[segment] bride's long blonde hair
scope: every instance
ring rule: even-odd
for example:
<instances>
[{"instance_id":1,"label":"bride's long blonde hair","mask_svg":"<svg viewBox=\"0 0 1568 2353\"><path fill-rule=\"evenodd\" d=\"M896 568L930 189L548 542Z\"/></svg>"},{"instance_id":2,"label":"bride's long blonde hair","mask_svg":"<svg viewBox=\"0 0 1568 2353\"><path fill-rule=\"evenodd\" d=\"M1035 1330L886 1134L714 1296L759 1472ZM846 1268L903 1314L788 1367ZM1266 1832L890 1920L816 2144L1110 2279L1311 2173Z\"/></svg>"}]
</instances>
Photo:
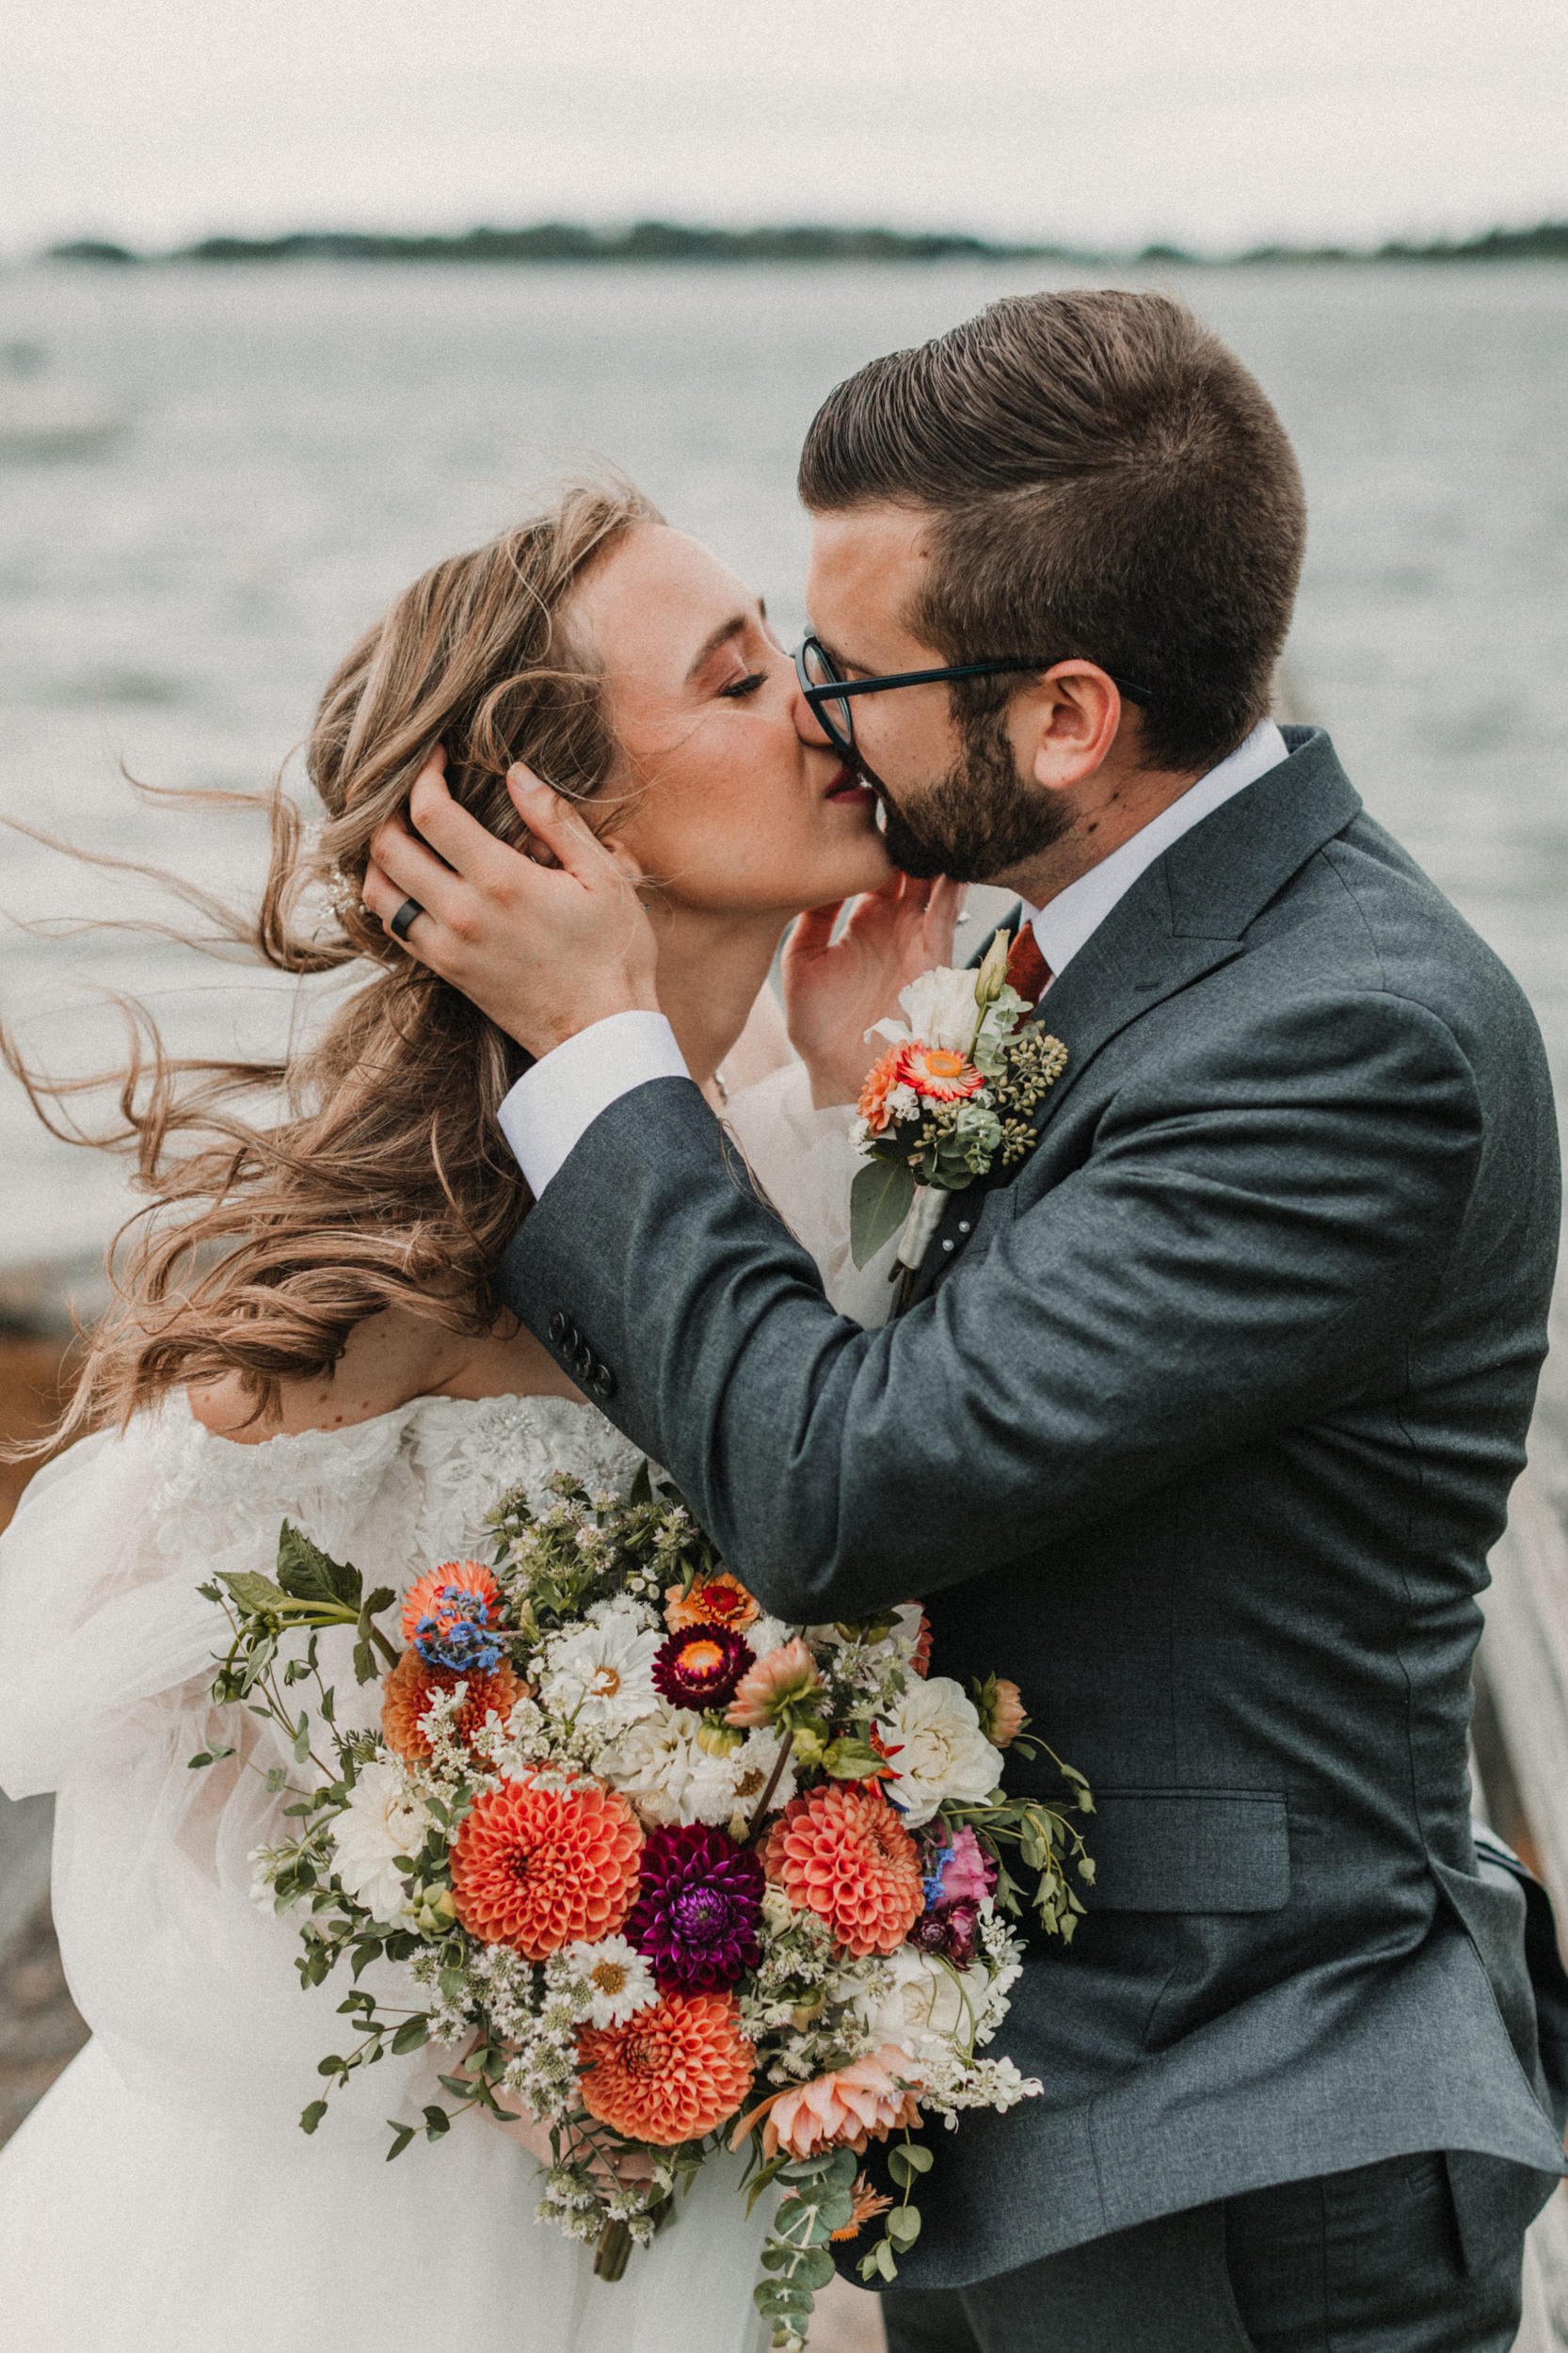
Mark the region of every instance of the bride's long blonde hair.
<instances>
[{"instance_id":1,"label":"bride's long blonde hair","mask_svg":"<svg viewBox=\"0 0 1568 2353\"><path fill-rule=\"evenodd\" d=\"M522 832L504 782L508 765L520 759L570 796L586 799L607 781L616 754L601 676L565 624L565 606L586 570L634 526L662 519L632 488L578 485L546 513L425 572L358 642L327 686L306 745L306 768L327 815L313 833L280 783L267 796L271 855L259 907L241 914L183 888L229 942L281 973L310 977L361 965L366 977L308 1049L288 1060L177 1059L144 1007L130 1006L132 1048L122 1071L61 1081L28 1066L8 1032L0 1049L54 1134L132 1158L136 1187L152 1197L121 1229L111 1253L114 1304L88 1337L75 1390L53 1440L153 1402L170 1388L240 1371L261 1413L275 1405L281 1382L330 1372L356 1323L390 1306L414 1307L456 1333L483 1333L500 1312L493 1272L529 1201L495 1120L499 1105L524 1065L520 1050L457 993L392 942L358 902L372 835L406 801L433 744L446 746L448 789L501 839ZM107 1132L87 1133L62 1112L63 1100L116 1079L120 1114ZM247 1099L264 1095L276 1117L247 1116Z\"/></svg>"}]
</instances>

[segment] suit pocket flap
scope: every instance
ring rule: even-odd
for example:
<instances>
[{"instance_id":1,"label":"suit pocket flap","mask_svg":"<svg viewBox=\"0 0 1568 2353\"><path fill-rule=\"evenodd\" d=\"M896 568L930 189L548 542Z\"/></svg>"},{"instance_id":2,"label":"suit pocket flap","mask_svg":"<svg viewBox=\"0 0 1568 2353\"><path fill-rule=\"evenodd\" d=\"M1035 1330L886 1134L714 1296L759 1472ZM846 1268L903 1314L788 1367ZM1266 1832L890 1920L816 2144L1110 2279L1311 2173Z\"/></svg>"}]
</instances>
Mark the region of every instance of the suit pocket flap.
<instances>
[{"instance_id":1,"label":"suit pocket flap","mask_svg":"<svg viewBox=\"0 0 1568 2353\"><path fill-rule=\"evenodd\" d=\"M1194 1913L1227 1913L1280 1910L1288 1899L1289 1854L1287 1804L1283 1795L1251 1792L1164 1791L1096 1793L1096 1812L1083 1825L1086 1844L1096 1865L1096 1881L1084 1897L1090 1910Z\"/></svg>"}]
</instances>

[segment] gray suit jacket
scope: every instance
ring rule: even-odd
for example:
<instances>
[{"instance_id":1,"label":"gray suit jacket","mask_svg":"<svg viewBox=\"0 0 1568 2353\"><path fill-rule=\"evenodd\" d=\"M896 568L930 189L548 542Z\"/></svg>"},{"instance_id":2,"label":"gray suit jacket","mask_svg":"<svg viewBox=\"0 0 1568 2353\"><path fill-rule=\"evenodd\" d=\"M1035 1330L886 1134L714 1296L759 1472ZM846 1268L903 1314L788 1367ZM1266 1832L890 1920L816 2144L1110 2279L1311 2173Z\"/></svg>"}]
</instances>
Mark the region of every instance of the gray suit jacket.
<instances>
[{"instance_id":1,"label":"gray suit jacket","mask_svg":"<svg viewBox=\"0 0 1568 2353\"><path fill-rule=\"evenodd\" d=\"M741 1577L783 1618L819 1622L919 1594L932 1609L941 1673L1014 1674L1045 1734L1095 1785L1097 1886L1072 1950L1042 1944L1016 1990L1004 2044L1046 2092L1004 2118L976 2115L939 2154L911 2286L960 2284L1160 2214L1265 2185L1425 2149L1475 2150L1545 2174L1562 2169L1524 1954L1524 1888L1478 1865L1469 1825L1465 1740L1479 1589L1519 1469L1542 1357L1560 1220L1556 1124L1538 1030L1512 976L1360 804L1321 732L1292 728L1288 760L1207 818L1145 872L1051 989L1043 1011L1071 1059L1040 1112L1038 1145L1014 1179L955 1200L910 1313L875 1334L840 1319L691 1085L658 1080L601 1115L525 1223L504 1267L510 1304L678 1482Z\"/></svg>"}]
</instances>

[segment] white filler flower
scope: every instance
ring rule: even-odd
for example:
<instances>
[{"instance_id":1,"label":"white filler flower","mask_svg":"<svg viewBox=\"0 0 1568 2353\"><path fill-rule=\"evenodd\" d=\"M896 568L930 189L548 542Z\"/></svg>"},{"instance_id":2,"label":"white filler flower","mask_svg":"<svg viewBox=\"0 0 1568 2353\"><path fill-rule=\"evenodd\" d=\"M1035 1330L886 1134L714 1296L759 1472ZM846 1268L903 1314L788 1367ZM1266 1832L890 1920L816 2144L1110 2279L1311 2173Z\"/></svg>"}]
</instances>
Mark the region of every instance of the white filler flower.
<instances>
[{"instance_id":1,"label":"white filler flower","mask_svg":"<svg viewBox=\"0 0 1568 2353\"><path fill-rule=\"evenodd\" d=\"M392 1764L371 1763L361 1767L344 1811L330 1826L338 1877L345 1891L381 1924L393 1924L410 1917L402 1873L394 1858L418 1854L431 1818L424 1803L409 1788L401 1768Z\"/></svg>"},{"instance_id":2,"label":"white filler flower","mask_svg":"<svg viewBox=\"0 0 1568 2353\"><path fill-rule=\"evenodd\" d=\"M652 1713L660 1705L650 1671L664 1636L648 1625L647 1612L637 1604L614 1603L595 1610L587 1622L554 1638L545 1651L538 1688L540 1700L553 1716L575 1721L580 1727L611 1736Z\"/></svg>"},{"instance_id":3,"label":"white filler flower","mask_svg":"<svg viewBox=\"0 0 1568 2353\"><path fill-rule=\"evenodd\" d=\"M579 1943L567 1947L561 1958L570 1967L575 1983L587 2002L587 2020L595 2028L616 2028L658 1998L658 1988L648 1962L624 1937L612 1936L596 1944Z\"/></svg>"},{"instance_id":4,"label":"white filler flower","mask_svg":"<svg viewBox=\"0 0 1568 2353\"><path fill-rule=\"evenodd\" d=\"M889 1751L895 1776L884 1784L887 1795L903 1810L907 1826L917 1827L930 1820L945 1800L979 1803L999 1786L1004 1767L1001 1753L984 1737L975 1707L955 1680L938 1677L912 1678L892 1711L877 1724L878 1733Z\"/></svg>"}]
</instances>

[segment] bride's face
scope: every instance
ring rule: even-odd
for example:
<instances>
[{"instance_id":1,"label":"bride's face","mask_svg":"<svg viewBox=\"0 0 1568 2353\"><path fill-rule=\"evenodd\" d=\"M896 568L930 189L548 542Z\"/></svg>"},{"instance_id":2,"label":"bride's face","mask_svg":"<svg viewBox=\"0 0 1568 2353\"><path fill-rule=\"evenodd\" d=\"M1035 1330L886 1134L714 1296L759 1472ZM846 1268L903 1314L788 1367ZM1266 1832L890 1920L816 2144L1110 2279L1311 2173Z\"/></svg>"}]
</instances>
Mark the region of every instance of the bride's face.
<instances>
[{"instance_id":1,"label":"bride's face","mask_svg":"<svg viewBox=\"0 0 1568 2353\"><path fill-rule=\"evenodd\" d=\"M826 742L798 691L792 664L770 628L759 600L698 542L661 524L637 527L589 576L572 601L571 628L603 664L618 752L615 773L588 813L598 831L623 843L669 903L714 913L796 912L879 888L891 871L877 825L875 796L854 777Z\"/></svg>"}]
</instances>

